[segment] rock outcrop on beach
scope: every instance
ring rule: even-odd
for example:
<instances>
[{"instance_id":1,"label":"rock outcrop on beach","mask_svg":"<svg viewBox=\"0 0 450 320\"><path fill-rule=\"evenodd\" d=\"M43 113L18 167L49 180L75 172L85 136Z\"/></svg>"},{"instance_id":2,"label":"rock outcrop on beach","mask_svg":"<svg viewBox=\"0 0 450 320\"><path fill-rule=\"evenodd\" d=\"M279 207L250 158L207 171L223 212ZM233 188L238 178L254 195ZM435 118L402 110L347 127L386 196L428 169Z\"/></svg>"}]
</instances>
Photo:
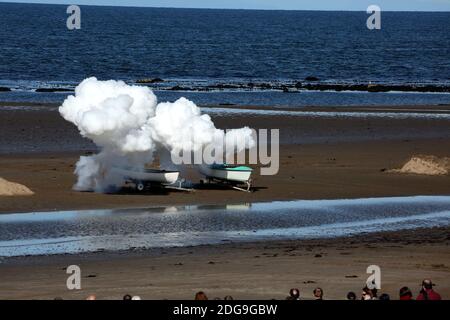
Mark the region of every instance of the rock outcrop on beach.
<instances>
[{"instance_id":1,"label":"rock outcrop on beach","mask_svg":"<svg viewBox=\"0 0 450 320\"><path fill-rule=\"evenodd\" d=\"M409 161L405 163L401 169L390 170L390 172L397 173L405 173L427 175L447 175L450 171L450 158L445 157L441 158L435 156L427 155L418 155L412 157Z\"/></svg>"},{"instance_id":2,"label":"rock outcrop on beach","mask_svg":"<svg viewBox=\"0 0 450 320\"><path fill-rule=\"evenodd\" d=\"M18 183L11 182L4 179L0 177L0 196L27 196L32 195L35 193L32 191L27 187Z\"/></svg>"}]
</instances>

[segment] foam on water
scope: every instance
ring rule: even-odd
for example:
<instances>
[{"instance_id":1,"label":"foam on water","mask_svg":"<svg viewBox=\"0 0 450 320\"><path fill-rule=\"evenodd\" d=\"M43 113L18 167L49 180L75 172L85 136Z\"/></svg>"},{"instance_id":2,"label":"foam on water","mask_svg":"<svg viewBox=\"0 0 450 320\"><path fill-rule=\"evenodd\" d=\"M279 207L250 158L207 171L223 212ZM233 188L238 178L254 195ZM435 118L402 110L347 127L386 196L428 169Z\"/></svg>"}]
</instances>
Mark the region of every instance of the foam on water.
<instances>
[{"instance_id":1,"label":"foam on water","mask_svg":"<svg viewBox=\"0 0 450 320\"><path fill-rule=\"evenodd\" d=\"M317 118L321 117L328 118L383 118L404 119L408 119L412 118L417 119L442 119L446 120L450 119L450 113L418 112L359 112L339 111L335 112L321 111L298 111L278 110L256 109L234 108L226 108L214 107L212 108L204 108L205 112L212 114L227 115L243 114L248 115L270 115L287 116L306 117Z\"/></svg>"}]
</instances>

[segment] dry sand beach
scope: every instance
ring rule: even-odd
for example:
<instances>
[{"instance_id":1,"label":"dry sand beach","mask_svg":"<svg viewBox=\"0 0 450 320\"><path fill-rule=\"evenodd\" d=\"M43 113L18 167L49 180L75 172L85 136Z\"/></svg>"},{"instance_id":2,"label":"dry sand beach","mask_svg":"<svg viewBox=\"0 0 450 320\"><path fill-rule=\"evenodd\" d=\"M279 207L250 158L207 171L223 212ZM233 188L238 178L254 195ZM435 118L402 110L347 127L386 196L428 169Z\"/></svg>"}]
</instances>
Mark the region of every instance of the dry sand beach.
<instances>
[{"instance_id":1,"label":"dry sand beach","mask_svg":"<svg viewBox=\"0 0 450 320\"><path fill-rule=\"evenodd\" d=\"M34 191L32 196L0 196L0 213L103 208L123 208L194 204L222 204L301 199L328 199L423 195L450 195L450 178L448 174L431 175L407 174L389 171L399 169L415 155L446 157L450 156L450 120L446 118L421 118L425 114L450 114L449 106L384 108L376 111L416 115L395 117L288 115L211 113L218 127L225 128L247 125L254 128L281 128L280 173L274 176L254 176L255 191L249 194L228 190L197 190L193 193L175 192L160 194L138 194L127 189L118 194L81 193L71 190L75 180L74 165L81 154L95 152L94 145L80 137L76 129L61 118L52 105L29 104L26 111L11 103L3 103L0 110L0 177L23 185ZM66 298L82 298L92 292L103 298L119 298L126 293L138 294L146 298L191 298L196 291L205 290L212 297L230 295L240 298L284 299L291 287L299 287L310 298L313 287L322 286L326 298L342 299L349 290L358 294L366 279L365 268L372 263L383 266L384 290L396 298L398 289L404 285L410 286L416 294L421 278L430 277L438 284L437 290L447 299L450 294L450 257L448 245L450 231L448 227L431 230L387 232L340 239L266 242L166 249L145 251L14 258L3 258L0 265L1 298L30 298L47 299L59 296ZM70 264L82 264L84 290L70 293L65 287L65 267ZM367 108L306 108L305 112L346 112L363 115ZM191 171L188 176L193 180L201 178Z\"/></svg>"}]
</instances>

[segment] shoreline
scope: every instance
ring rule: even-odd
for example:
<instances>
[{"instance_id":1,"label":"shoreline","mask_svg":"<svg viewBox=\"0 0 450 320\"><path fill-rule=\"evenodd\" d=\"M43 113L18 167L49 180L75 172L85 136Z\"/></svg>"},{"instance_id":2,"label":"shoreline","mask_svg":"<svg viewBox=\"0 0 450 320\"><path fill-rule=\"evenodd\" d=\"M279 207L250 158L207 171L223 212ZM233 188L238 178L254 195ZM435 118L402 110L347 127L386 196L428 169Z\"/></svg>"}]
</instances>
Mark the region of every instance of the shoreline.
<instances>
[{"instance_id":1,"label":"shoreline","mask_svg":"<svg viewBox=\"0 0 450 320\"><path fill-rule=\"evenodd\" d=\"M131 79L125 80L128 84L132 85L149 87L152 91L212 92L210 91L229 92L235 92L239 91L248 92L262 92L275 91L287 93L299 93L311 91L354 92L388 93L393 92L416 93L450 93L450 88L449 81L443 79L432 82L427 81L423 82L406 81L402 82L382 82L378 81L374 82L361 80L349 81L326 79L322 80L314 76L310 76L304 79L255 79L246 81L243 79L223 79L219 80L193 79L167 79L155 78ZM82 79L77 79L79 80L66 83L44 83L40 85L35 84L30 86L32 79L29 85L25 90L37 93L73 93L77 83ZM9 92L25 89L18 87L14 87L15 82L11 80L10 84L0 85L0 92Z\"/></svg>"},{"instance_id":2,"label":"shoreline","mask_svg":"<svg viewBox=\"0 0 450 320\"><path fill-rule=\"evenodd\" d=\"M89 211L96 210L100 211L105 210L146 210L170 208L180 208L194 206L229 206L260 204L270 204L276 202L287 202L310 201L331 201L335 200L339 201L354 200L365 200L388 199L397 199L419 197L450 197L450 193L446 193L438 194L431 193L429 194L411 194L387 195L383 195L383 194L371 197L360 196L352 197L307 198L287 198L259 199L253 202L241 201L237 198L233 198L226 202L222 202L215 200L208 201L203 199L195 199L199 202L181 202L174 204L162 201L162 202L151 203L147 205L141 203L137 203L136 206L123 206L117 205L112 207L107 205L101 207L97 206L81 207L70 207L54 208L26 211L20 211L16 212L12 211L8 211L2 212L0 209L0 215L30 214L39 213L64 213L76 211ZM230 189L222 189L225 191L234 191ZM94 192L79 192L82 193L96 193ZM16 196L24 198L30 196ZM116 193L119 195L122 193Z\"/></svg>"},{"instance_id":3,"label":"shoreline","mask_svg":"<svg viewBox=\"0 0 450 320\"><path fill-rule=\"evenodd\" d=\"M299 112L304 111L345 111L364 112L369 111L380 112L396 112L398 111L403 112L412 111L416 112L419 110L425 112L436 112L442 109L446 112L450 112L450 104L435 104L431 105L427 104L407 105L375 105L367 106L349 105L351 106L329 105L325 106L317 105L284 106L251 105L247 104L241 104L223 103L213 104L206 103L197 105L202 108L221 108L238 109L288 111L295 111ZM0 101L0 112L2 107L8 106L19 107L46 107L51 110L57 111L57 107L61 105L64 99L59 103L47 102L13 101Z\"/></svg>"},{"instance_id":4,"label":"shoreline","mask_svg":"<svg viewBox=\"0 0 450 320\"><path fill-rule=\"evenodd\" d=\"M125 256L129 257L156 256L162 256L172 252L176 254L183 251L201 250L215 250L215 248L229 249L236 247L263 247L272 246L276 248L283 246L299 245L311 248L311 246L318 247L325 247L328 245L338 245L344 243L352 244L359 243L365 244L376 243L375 239L386 241L386 243L402 242L406 245L417 244L441 244L446 246L450 246L450 226L419 227L407 229L390 230L367 232L340 236L322 237L315 237L300 239L273 239L238 241L224 241L220 243L215 243L180 246L173 246L123 249L115 250L102 249L95 251L58 253L50 254L40 254L13 256L0 256L0 271L2 266L8 266L26 264L30 262L35 262L70 259L93 260L105 258L119 258ZM450 264L447 268L450 274ZM450 256L448 260L450 263Z\"/></svg>"}]
</instances>

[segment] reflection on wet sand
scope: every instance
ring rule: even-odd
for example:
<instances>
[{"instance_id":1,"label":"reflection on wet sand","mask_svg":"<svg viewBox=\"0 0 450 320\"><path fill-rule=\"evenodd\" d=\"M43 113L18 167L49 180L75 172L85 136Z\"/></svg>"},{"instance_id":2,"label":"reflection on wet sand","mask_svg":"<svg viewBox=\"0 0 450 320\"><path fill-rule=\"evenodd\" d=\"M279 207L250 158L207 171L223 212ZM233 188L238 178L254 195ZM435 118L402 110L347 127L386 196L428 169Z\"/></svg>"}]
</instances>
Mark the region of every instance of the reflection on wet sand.
<instances>
[{"instance_id":1,"label":"reflection on wet sand","mask_svg":"<svg viewBox=\"0 0 450 320\"><path fill-rule=\"evenodd\" d=\"M425 227L445 226L450 224L450 196L419 196L418 197L374 198L346 200L306 200L230 205L199 205L109 210L72 211L16 214L0 215L0 256L11 256L76 253L85 252L126 250L140 248L190 246L222 243L226 241L255 241L275 239L303 239L336 237L371 232L387 231Z\"/></svg>"}]
</instances>

